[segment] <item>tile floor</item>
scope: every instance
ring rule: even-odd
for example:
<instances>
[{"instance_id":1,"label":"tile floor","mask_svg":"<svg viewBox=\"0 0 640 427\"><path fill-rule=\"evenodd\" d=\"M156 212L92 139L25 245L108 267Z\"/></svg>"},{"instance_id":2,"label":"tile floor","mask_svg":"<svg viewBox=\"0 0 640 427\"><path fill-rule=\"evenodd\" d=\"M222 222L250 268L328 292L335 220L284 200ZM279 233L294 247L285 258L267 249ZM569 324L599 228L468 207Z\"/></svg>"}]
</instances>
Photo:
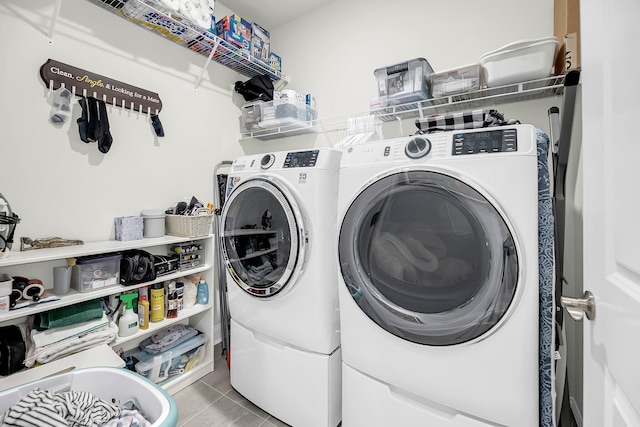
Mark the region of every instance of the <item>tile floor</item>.
<instances>
[{"instance_id":1,"label":"tile floor","mask_svg":"<svg viewBox=\"0 0 640 427\"><path fill-rule=\"evenodd\" d=\"M214 349L215 358L214 365L214 371L188 387L173 395L179 410L178 426L183 427L284 427L288 425L273 417L253 404L232 388L230 384L229 370L225 358L221 356L220 345L216 345Z\"/></svg>"}]
</instances>

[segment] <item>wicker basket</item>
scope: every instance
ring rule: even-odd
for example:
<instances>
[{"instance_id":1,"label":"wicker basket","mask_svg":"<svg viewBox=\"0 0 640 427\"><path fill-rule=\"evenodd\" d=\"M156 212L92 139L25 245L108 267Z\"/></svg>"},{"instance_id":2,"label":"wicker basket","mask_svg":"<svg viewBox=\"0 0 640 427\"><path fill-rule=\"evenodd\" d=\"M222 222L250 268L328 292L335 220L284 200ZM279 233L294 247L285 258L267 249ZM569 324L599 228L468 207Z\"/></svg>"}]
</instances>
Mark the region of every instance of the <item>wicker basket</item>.
<instances>
[{"instance_id":1,"label":"wicker basket","mask_svg":"<svg viewBox=\"0 0 640 427\"><path fill-rule=\"evenodd\" d=\"M181 237L200 237L209 235L212 221L213 215L201 215L197 216L179 215L166 215L166 234Z\"/></svg>"}]
</instances>

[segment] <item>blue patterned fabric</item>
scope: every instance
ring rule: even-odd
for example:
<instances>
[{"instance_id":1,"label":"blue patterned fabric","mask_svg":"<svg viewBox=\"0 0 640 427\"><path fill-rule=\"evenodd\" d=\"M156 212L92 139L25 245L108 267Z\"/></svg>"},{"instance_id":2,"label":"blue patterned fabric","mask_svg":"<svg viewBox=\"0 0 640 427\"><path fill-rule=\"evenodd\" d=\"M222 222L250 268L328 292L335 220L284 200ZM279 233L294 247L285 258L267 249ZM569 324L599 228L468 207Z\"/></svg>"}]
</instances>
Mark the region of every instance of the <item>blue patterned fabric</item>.
<instances>
[{"instance_id":1,"label":"blue patterned fabric","mask_svg":"<svg viewBox=\"0 0 640 427\"><path fill-rule=\"evenodd\" d=\"M549 138L542 130L536 129L538 165L538 228L539 246L538 250L539 262L539 309L540 313L539 336L539 351L540 423L541 427L554 427L553 417L552 376L551 366L552 360L553 305L554 234L554 223L548 163L548 156Z\"/></svg>"}]
</instances>

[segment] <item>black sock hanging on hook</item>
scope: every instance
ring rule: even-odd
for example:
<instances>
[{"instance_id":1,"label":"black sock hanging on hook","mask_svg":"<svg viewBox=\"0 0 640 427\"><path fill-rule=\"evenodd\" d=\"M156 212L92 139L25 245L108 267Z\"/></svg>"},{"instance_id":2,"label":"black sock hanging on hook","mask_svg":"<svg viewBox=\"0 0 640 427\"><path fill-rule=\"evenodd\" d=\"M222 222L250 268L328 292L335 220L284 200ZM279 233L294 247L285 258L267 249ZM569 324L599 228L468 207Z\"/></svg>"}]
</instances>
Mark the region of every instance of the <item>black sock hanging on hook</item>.
<instances>
[{"instance_id":1,"label":"black sock hanging on hook","mask_svg":"<svg viewBox=\"0 0 640 427\"><path fill-rule=\"evenodd\" d=\"M94 142L98 141L100 132L100 127L98 111L98 100L93 97L88 97L87 100L89 115L87 131L87 140L90 142Z\"/></svg>"},{"instance_id":2,"label":"black sock hanging on hook","mask_svg":"<svg viewBox=\"0 0 640 427\"><path fill-rule=\"evenodd\" d=\"M107 113L106 104L102 99L97 101L99 112L100 117L99 124L99 130L98 145L99 151L106 154L109 150L113 141L113 139L110 133L109 124Z\"/></svg>"},{"instance_id":3,"label":"black sock hanging on hook","mask_svg":"<svg viewBox=\"0 0 640 427\"><path fill-rule=\"evenodd\" d=\"M87 139L88 127L88 121L87 101L85 97L82 97L79 101L81 108L81 116L77 120L79 131L80 139L86 143L91 142Z\"/></svg>"},{"instance_id":4,"label":"black sock hanging on hook","mask_svg":"<svg viewBox=\"0 0 640 427\"><path fill-rule=\"evenodd\" d=\"M152 114L151 117L152 125L155 132L158 137L163 137L165 136L162 124L157 114Z\"/></svg>"}]
</instances>

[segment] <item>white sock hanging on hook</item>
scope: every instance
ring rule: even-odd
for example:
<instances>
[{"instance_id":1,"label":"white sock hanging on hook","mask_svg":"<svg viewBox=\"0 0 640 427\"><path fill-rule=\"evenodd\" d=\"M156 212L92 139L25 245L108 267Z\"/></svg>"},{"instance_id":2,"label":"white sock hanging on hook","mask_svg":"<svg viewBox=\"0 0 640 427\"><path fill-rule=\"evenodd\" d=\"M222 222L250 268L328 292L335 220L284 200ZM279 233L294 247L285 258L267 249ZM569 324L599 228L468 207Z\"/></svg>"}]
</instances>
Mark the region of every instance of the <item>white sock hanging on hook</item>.
<instances>
[{"instance_id":1,"label":"white sock hanging on hook","mask_svg":"<svg viewBox=\"0 0 640 427\"><path fill-rule=\"evenodd\" d=\"M72 94L69 90L61 86L52 92L54 97L50 114L50 120L52 123L59 124L65 123L71 114L70 101L71 103Z\"/></svg>"}]
</instances>

